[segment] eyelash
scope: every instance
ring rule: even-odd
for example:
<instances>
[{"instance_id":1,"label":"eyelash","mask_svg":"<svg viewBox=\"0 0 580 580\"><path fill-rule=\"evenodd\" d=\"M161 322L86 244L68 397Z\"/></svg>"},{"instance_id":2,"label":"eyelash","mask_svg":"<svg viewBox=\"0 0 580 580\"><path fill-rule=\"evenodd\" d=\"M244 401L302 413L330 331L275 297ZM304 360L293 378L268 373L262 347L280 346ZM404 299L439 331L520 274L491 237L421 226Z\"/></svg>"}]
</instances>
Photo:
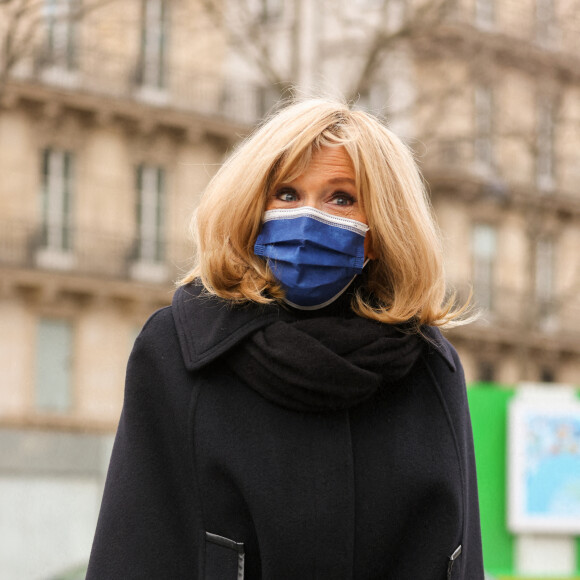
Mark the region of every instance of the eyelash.
<instances>
[{"instance_id":1,"label":"eyelash","mask_svg":"<svg viewBox=\"0 0 580 580\"><path fill-rule=\"evenodd\" d=\"M331 199L334 200L338 198L343 198L347 200L348 204L343 205L353 205L356 201L355 197L350 194L346 192L341 191L333 192ZM275 192L274 197L282 201L282 195L289 194L297 196L296 190L289 188L284 188Z\"/></svg>"},{"instance_id":2,"label":"eyelash","mask_svg":"<svg viewBox=\"0 0 580 580\"><path fill-rule=\"evenodd\" d=\"M343 198L347 200L348 200L348 204L350 205L354 204L356 200L355 199L352 195L345 192L337 192L333 194L332 199Z\"/></svg>"},{"instance_id":3,"label":"eyelash","mask_svg":"<svg viewBox=\"0 0 580 580\"><path fill-rule=\"evenodd\" d=\"M291 194L296 196L297 192L293 189L289 188L284 188L275 192L274 195L275 198L281 200L282 196L286 194Z\"/></svg>"}]
</instances>

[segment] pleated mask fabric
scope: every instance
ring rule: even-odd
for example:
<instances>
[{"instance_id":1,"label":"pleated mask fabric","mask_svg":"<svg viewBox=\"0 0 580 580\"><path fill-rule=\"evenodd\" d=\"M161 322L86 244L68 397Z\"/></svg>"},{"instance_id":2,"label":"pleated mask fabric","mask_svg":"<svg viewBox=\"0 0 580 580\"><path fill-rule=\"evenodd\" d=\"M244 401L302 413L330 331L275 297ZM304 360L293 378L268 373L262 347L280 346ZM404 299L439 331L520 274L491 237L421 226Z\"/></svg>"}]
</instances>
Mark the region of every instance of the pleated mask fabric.
<instances>
[{"instance_id":1,"label":"pleated mask fabric","mask_svg":"<svg viewBox=\"0 0 580 580\"><path fill-rule=\"evenodd\" d=\"M368 226L358 221L326 213L310 206L297 208L269 210L265 212L263 226L254 246L255 254L266 259L273 273L286 292L286 302L293 307L304 309L318 309L326 306L335 300L345 291L356 276L362 272L365 263L364 250L364 241Z\"/></svg>"}]
</instances>

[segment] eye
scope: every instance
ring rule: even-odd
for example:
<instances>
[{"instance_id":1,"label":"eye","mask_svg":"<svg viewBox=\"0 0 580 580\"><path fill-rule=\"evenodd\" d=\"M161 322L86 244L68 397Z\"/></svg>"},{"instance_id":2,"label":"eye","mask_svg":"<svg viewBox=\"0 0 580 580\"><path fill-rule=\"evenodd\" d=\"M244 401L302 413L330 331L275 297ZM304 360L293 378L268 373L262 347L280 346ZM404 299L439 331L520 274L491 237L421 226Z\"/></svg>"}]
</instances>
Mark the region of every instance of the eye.
<instances>
[{"instance_id":1,"label":"eye","mask_svg":"<svg viewBox=\"0 0 580 580\"><path fill-rule=\"evenodd\" d=\"M298 196L296 191L291 188L285 188L276 192L275 197L277 199L284 202L293 202L298 200Z\"/></svg>"},{"instance_id":2,"label":"eye","mask_svg":"<svg viewBox=\"0 0 580 580\"><path fill-rule=\"evenodd\" d=\"M353 196L347 193L342 192L338 192L333 195L331 202L336 205L343 206L349 206L354 204L356 200Z\"/></svg>"}]
</instances>

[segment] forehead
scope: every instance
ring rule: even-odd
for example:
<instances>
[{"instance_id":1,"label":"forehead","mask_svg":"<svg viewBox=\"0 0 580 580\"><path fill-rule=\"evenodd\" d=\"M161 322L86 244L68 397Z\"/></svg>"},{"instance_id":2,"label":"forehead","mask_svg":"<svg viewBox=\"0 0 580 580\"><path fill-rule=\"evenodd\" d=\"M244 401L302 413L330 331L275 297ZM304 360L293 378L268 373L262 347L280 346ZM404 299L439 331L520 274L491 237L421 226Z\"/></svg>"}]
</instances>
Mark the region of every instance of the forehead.
<instances>
[{"instance_id":1,"label":"forehead","mask_svg":"<svg viewBox=\"0 0 580 580\"><path fill-rule=\"evenodd\" d=\"M282 180L288 182L307 178L310 179L314 178L328 180L347 180L356 182L355 168L351 158L344 146L324 146L317 148L313 148L312 153L304 157Z\"/></svg>"},{"instance_id":2,"label":"forehead","mask_svg":"<svg viewBox=\"0 0 580 580\"><path fill-rule=\"evenodd\" d=\"M343 176L354 179L354 166L351 159L346 150L343 146L336 146L334 147L324 146L319 149L315 150L308 165L306 170L312 172L317 172L330 175Z\"/></svg>"}]
</instances>

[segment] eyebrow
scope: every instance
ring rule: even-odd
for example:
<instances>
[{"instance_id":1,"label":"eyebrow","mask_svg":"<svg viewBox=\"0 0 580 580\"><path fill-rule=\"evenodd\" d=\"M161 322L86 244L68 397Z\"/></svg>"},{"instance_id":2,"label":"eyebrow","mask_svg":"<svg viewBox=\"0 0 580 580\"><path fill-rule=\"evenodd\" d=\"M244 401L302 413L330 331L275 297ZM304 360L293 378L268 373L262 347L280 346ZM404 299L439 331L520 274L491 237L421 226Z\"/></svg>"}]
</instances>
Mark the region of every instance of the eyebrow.
<instances>
[{"instance_id":1,"label":"eyebrow","mask_svg":"<svg viewBox=\"0 0 580 580\"><path fill-rule=\"evenodd\" d=\"M337 183L349 183L353 185L357 185L354 179L346 177L336 177L328 180L328 182L332 184Z\"/></svg>"},{"instance_id":2,"label":"eyebrow","mask_svg":"<svg viewBox=\"0 0 580 580\"><path fill-rule=\"evenodd\" d=\"M355 187L356 187L356 182L354 179L346 177L333 177L335 178L330 178L328 181L329 184L342 184L347 183ZM276 186L279 187L283 187L290 183L289 181L282 181Z\"/></svg>"}]
</instances>

